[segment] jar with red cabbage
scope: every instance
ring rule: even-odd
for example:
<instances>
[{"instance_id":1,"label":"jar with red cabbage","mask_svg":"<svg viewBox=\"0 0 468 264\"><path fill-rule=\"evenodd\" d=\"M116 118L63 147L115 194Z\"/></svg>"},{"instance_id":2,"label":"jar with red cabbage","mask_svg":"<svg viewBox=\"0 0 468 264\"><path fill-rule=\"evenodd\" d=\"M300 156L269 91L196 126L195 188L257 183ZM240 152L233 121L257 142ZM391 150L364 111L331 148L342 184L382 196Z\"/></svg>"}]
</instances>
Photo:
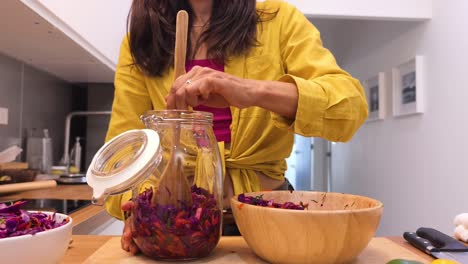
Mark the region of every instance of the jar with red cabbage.
<instances>
[{"instance_id":1,"label":"jar with red cabbage","mask_svg":"<svg viewBox=\"0 0 468 264\"><path fill-rule=\"evenodd\" d=\"M131 228L133 239L143 254L152 258L162 260L189 260L196 259L209 255L216 246L221 235L222 219L222 166L217 142L212 129L212 114L198 111L170 110L148 111L141 118L147 129L127 131L108 142L97 152L89 168L87 176L88 184L93 187L93 196L96 203L102 204L107 196L124 192L131 189L134 204L131 214Z\"/></svg>"}]
</instances>

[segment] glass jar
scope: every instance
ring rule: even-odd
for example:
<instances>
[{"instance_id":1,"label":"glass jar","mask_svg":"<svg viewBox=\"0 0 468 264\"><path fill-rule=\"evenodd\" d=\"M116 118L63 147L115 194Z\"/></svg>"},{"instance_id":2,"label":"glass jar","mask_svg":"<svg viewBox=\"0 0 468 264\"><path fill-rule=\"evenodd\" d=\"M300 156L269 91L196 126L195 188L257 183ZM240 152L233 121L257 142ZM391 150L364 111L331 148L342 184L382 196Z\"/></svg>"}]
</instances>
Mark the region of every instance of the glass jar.
<instances>
[{"instance_id":1,"label":"glass jar","mask_svg":"<svg viewBox=\"0 0 468 264\"><path fill-rule=\"evenodd\" d=\"M212 114L198 111L166 110L146 112L141 118L147 129L127 131L107 143L96 154L89 168L87 176L88 183L93 189L93 198L97 204L102 203L108 195L117 194L131 189L134 204L129 221L134 241L144 254L155 259L174 260L187 260L200 258L209 254L216 246L221 235L222 219L222 166L217 142L212 129Z\"/></svg>"}]
</instances>

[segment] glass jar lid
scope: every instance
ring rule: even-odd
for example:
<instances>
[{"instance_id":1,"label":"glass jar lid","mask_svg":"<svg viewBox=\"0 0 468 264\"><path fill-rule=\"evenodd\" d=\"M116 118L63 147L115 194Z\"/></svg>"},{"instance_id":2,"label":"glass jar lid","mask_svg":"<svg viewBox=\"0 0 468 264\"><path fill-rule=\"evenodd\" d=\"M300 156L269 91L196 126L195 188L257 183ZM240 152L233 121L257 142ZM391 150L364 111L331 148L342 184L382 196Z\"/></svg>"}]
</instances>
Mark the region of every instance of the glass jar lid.
<instances>
[{"instance_id":1,"label":"glass jar lid","mask_svg":"<svg viewBox=\"0 0 468 264\"><path fill-rule=\"evenodd\" d=\"M144 181L158 165L162 158L160 144L160 138L156 131L149 129L143 129L139 130L130 130L115 137L100 148L93 158L86 175L88 185L93 188L93 203L102 205L108 195L118 194L129 190Z\"/></svg>"}]
</instances>

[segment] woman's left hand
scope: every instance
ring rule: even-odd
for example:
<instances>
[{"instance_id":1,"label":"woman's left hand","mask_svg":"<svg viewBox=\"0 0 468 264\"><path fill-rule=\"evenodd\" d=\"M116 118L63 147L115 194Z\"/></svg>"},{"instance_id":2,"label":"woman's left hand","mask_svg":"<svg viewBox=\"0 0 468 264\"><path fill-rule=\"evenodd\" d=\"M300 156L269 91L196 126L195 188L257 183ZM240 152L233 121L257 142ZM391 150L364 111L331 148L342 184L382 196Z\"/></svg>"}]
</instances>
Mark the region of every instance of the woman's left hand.
<instances>
[{"instance_id":1,"label":"woman's left hand","mask_svg":"<svg viewBox=\"0 0 468 264\"><path fill-rule=\"evenodd\" d=\"M133 241L131 229L131 223L133 218L132 214L128 219L124 220L124 226L123 233L121 237L121 246L123 250L133 253L131 254L135 254L140 251L138 247L134 241ZM121 205L121 209L126 212L131 212L134 205L134 203L130 201L129 201L127 202L126 202Z\"/></svg>"},{"instance_id":2,"label":"woman's left hand","mask_svg":"<svg viewBox=\"0 0 468 264\"><path fill-rule=\"evenodd\" d=\"M218 71L205 67L195 66L192 70L176 79L166 99L167 109L187 109L189 106L194 107L202 104L206 106L220 108L232 106L240 108L250 107L255 105L257 96L258 89L260 86L260 81L251 80L239 78L223 72Z\"/></svg>"}]
</instances>

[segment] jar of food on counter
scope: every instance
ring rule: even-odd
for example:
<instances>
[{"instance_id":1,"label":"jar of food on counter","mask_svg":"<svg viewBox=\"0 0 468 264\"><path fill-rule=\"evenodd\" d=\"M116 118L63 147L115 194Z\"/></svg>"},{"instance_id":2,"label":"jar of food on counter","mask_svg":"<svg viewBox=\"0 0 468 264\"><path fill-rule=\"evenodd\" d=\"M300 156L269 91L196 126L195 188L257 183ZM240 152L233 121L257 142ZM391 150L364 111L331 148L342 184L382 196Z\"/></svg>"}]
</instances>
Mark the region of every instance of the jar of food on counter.
<instances>
[{"instance_id":1,"label":"jar of food on counter","mask_svg":"<svg viewBox=\"0 0 468 264\"><path fill-rule=\"evenodd\" d=\"M222 219L222 164L216 139L212 127L213 114L199 111L169 110L147 112L141 118L147 129L126 131L108 142L95 155L87 173L87 182L93 189L93 201L97 204L103 204L106 197L131 190L134 204L130 218L131 229L134 241L144 254L155 259L168 260L190 260L207 256L216 246L221 235Z\"/></svg>"}]
</instances>

